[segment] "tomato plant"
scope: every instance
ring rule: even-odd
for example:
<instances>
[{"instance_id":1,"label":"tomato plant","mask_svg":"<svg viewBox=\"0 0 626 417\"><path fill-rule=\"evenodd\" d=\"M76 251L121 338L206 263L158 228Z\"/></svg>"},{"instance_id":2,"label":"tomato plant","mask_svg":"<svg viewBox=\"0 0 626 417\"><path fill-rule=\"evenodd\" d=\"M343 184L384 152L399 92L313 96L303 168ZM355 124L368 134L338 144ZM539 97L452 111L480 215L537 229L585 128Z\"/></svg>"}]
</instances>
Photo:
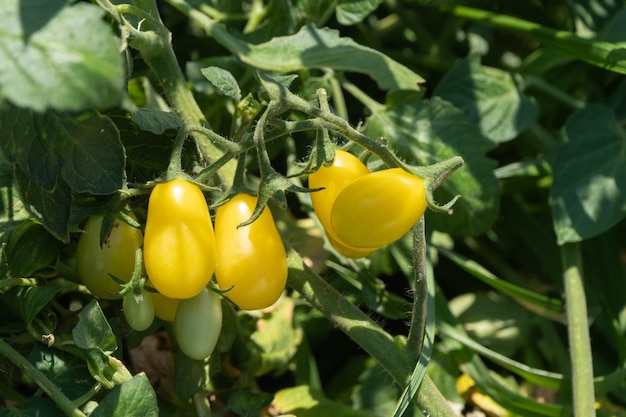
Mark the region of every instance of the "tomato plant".
<instances>
[{"instance_id":1,"label":"tomato plant","mask_svg":"<svg viewBox=\"0 0 626 417\"><path fill-rule=\"evenodd\" d=\"M158 0L36 1L4 0L0 42L0 415L148 417L281 415L351 417L455 417L460 413L549 417L626 415L626 332L624 262L625 237L626 3L614 0L488 2L385 0L214 1ZM135 212L134 229L118 222L111 231L112 213ZM134 300L143 284L158 291ZM231 198L238 190L257 196ZM103 221L87 217L108 212Z\"/></svg>"},{"instance_id":2,"label":"tomato plant","mask_svg":"<svg viewBox=\"0 0 626 417\"><path fill-rule=\"evenodd\" d=\"M332 228L339 239L349 245L356 247L378 247L386 245L398 239L408 232L424 213L427 207L425 188L423 179L400 168L393 168L375 172L358 178L346 186L337 196L332 207L331 218Z\"/></svg>"},{"instance_id":3,"label":"tomato plant","mask_svg":"<svg viewBox=\"0 0 626 417\"><path fill-rule=\"evenodd\" d=\"M337 149L335 153L335 158L330 166L322 166L308 176L308 182L309 188L324 188L311 194L312 204L315 212L326 233L328 239L332 246L343 255L352 258L358 258L366 256L375 251L377 247L367 248L363 246L355 247L343 242L337 235L331 221L332 208L338 195L351 183L355 180L370 173L367 167L354 155L345 151Z\"/></svg>"},{"instance_id":4,"label":"tomato plant","mask_svg":"<svg viewBox=\"0 0 626 417\"><path fill-rule=\"evenodd\" d=\"M141 231L118 219L115 220L102 245L100 244L100 240L103 216L93 216L88 219L78 241L76 253L78 275L83 283L91 293L100 298L107 299L117 298L117 294L121 289L120 285L110 276L112 275L124 281L128 282L132 276L135 264L135 252L141 246L143 239Z\"/></svg>"},{"instance_id":5,"label":"tomato plant","mask_svg":"<svg viewBox=\"0 0 626 417\"><path fill-rule=\"evenodd\" d=\"M144 331L150 327L155 317L155 306L151 297L149 296L148 291L142 290L140 299L138 300L134 293L130 291L125 294L122 305L124 317L131 328L136 331Z\"/></svg>"},{"instance_id":6,"label":"tomato plant","mask_svg":"<svg viewBox=\"0 0 626 417\"><path fill-rule=\"evenodd\" d=\"M149 200L144 242L144 262L148 277L158 292L167 297L181 299L193 297L206 287L212 276L215 265L215 241L212 222L205 198L200 189L194 184L186 180L178 178L167 182L157 184L152 191Z\"/></svg>"},{"instance_id":7,"label":"tomato plant","mask_svg":"<svg viewBox=\"0 0 626 417\"><path fill-rule=\"evenodd\" d=\"M224 294L240 308L246 310L254 310L269 307L277 300L285 288L287 277L287 269L286 254L282 240L276 227L270 210L266 207L257 219L249 225L239 227L239 225L250 218L257 203L257 198L247 194L237 194L218 208L215 219L216 257L215 275L220 288L228 291Z\"/></svg>"},{"instance_id":8,"label":"tomato plant","mask_svg":"<svg viewBox=\"0 0 626 417\"><path fill-rule=\"evenodd\" d=\"M222 326L222 314L221 297L216 293L204 287L196 296L187 299L181 300L177 310L174 322L174 333L179 347L182 352L189 357L196 360L202 360L208 357L213 351L217 342Z\"/></svg>"}]
</instances>

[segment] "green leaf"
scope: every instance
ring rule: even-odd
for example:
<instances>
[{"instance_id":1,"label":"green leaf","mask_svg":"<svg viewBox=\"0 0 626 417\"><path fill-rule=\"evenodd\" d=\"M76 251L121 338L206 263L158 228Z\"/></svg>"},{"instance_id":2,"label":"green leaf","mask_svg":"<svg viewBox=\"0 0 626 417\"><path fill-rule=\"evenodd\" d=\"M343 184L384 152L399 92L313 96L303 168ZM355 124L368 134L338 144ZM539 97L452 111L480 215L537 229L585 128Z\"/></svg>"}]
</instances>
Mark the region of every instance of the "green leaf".
<instances>
[{"instance_id":1,"label":"green leaf","mask_svg":"<svg viewBox=\"0 0 626 417\"><path fill-rule=\"evenodd\" d=\"M111 355L117 348L117 342L110 326L97 301L93 299L78 315L79 321L72 330L72 335L76 346L80 349L77 353L87 361L88 369L92 376L106 388L110 389L123 382L129 380L132 376L121 361Z\"/></svg>"},{"instance_id":2,"label":"green leaf","mask_svg":"<svg viewBox=\"0 0 626 417\"><path fill-rule=\"evenodd\" d=\"M541 369L534 368L514 360L506 355L488 348L482 344L475 341L466 334L447 323L443 322L438 322L439 331L448 338L457 342L483 356L534 384L554 390L558 390L562 383L564 378L562 374L551 372Z\"/></svg>"},{"instance_id":3,"label":"green leaf","mask_svg":"<svg viewBox=\"0 0 626 417\"><path fill-rule=\"evenodd\" d=\"M59 110L77 110L112 107L121 101L125 79L119 40L102 18L104 12L95 5L84 3L69 4L63 0L46 1L28 0L6 0L0 7L0 13L3 17L3 29L0 37L0 85L0 97L7 99L17 105L41 111L51 108Z\"/></svg>"},{"instance_id":4,"label":"green leaf","mask_svg":"<svg viewBox=\"0 0 626 417\"><path fill-rule=\"evenodd\" d=\"M46 190L33 181L28 178L20 169L16 169L15 174L16 181L21 197L21 199L29 213L42 223L50 233L60 240L65 242L69 242L69 233L68 228L72 202L72 195L67 184L61 181L50 191Z\"/></svg>"},{"instance_id":5,"label":"green leaf","mask_svg":"<svg viewBox=\"0 0 626 417\"><path fill-rule=\"evenodd\" d=\"M329 12L334 6L335 8L338 0L300 0L297 2L291 2L292 13L299 17L299 21L312 22L324 22L328 17ZM318 26L322 26L319 23Z\"/></svg>"},{"instance_id":6,"label":"green leaf","mask_svg":"<svg viewBox=\"0 0 626 417\"><path fill-rule=\"evenodd\" d=\"M162 122L152 118L156 113L144 113L139 117L148 116L149 121L145 122L151 126L143 125L141 129L129 116L127 112L116 112L110 116L118 128L126 153L126 170L129 182L143 183L153 180L166 170L169 162L169 157L173 144L173 135L169 135L169 131L164 134L157 134L151 131L165 127ZM185 161L194 157L193 152L184 152Z\"/></svg>"},{"instance_id":7,"label":"green leaf","mask_svg":"<svg viewBox=\"0 0 626 417\"><path fill-rule=\"evenodd\" d=\"M156 395L148 379L145 374L142 373L135 376L131 379L113 388L93 411L90 417L159 417L159 412Z\"/></svg>"},{"instance_id":8,"label":"green leaf","mask_svg":"<svg viewBox=\"0 0 626 417\"><path fill-rule=\"evenodd\" d=\"M354 407L362 412L368 412L380 416L389 416L393 415L395 405L402 392L400 388L393 384L381 384L381 375L385 375L385 370L371 359L368 364L368 368L359 376L358 380L359 384L350 396ZM414 409L401 415L406 417L415 416L419 416L418 411Z\"/></svg>"},{"instance_id":9,"label":"green leaf","mask_svg":"<svg viewBox=\"0 0 626 417\"><path fill-rule=\"evenodd\" d=\"M131 113L132 122L133 121L138 125L140 129L153 133L157 135L162 135L166 130L173 129L178 129L183 126L182 120L174 113L166 112L159 110L147 108L138 108Z\"/></svg>"},{"instance_id":10,"label":"green leaf","mask_svg":"<svg viewBox=\"0 0 626 417\"><path fill-rule=\"evenodd\" d=\"M48 285L41 287L14 287L1 296L0 298L11 310L22 318L27 325L30 324L40 311L44 309L47 304L52 300L62 287L56 286Z\"/></svg>"},{"instance_id":11,"label":"green leaf","mask_svg":"<svg viewBox=\"0 0 626 417\"><path fill-rule=\"evenodd\" d=\"M33 350L30 355L30 362L52 382L63 391L63 393L71 399L76 399L90 390L94 383L86 365L80 358L69 353L39 343L34 345Z\"/></svg>"},{"instance_id":12,"label":"green leaf","mask_svg":"<svg viewBox=\"0 0 626 417\"><path fill-rule=\"evenodd\" d=\"M92 300L89 304L82 309L78 316L79 320L75 327L73 328L72 333L75 342L78 347L82 349L100 348L103 352L110 354L117 350L117 342L109 324L98 303L96 300Z\"/></svg>"},{"instance_id":13,"label":"green leaf","mask_svg":"<svg viewBox=\"0 0 626 417\"><path fill-rule=\"evenodd\" d=\"M594 104L572 114L568 119L564 128L565 141L557 151L553 164L554 181L552 185L550 201L558 243L576 242L598 235L620 222L626 214L626 135L612 110L604 105Z\"/></svg>"},{"instance_id":14,"label":"green leaf","mask_svg":"<svg viewBox=\"0 0 626 417\"><path fill-rule=\"evenodd\" d=\"M275 395L272 405L282 414L290 413L302 417L317 417L322 416L345 417L374 417L378 415L362 410L356 410L347 405L333 401L325 397L322 393L312 389L307 386L296 386L278 391Z\"/></svg>"},{"instance_id":15,"label":"green leaf","mask_svg":"<svg viewBox=\"0 0 626 417\"><path fill-rule=\"evenodd\" d=\"M564 322L564 307L563 303L560 299L554 298L535 292L502 279L496 276L474 260L467 258L456 252L436 245L436 250L464 270L496 290L515 299L521 304L530 310L560 322Z\"/></svg>"},{"instance_id":16,"label":"green leaf","mask_svg":"<svg viewBox=\"0 0 626 417\"><path fill-rule=\"evenodd\" d=\"M56 405L53 401L47 398L39 397L31 397L26 400L25 414L24 415L28 417L62 417L66 416Z\"/></svg>"},{"instance_id":17,"label":"green leaf","mask_svg":"<svg viewBox=\"0 0 626 417\"><path fill-rule=\"evenodd\" d=\"M502 15L486 11L463 6L455 6L451 11L457 16L483 22L498 28L511 31L525 36L531 39L541 42L545 45L604 69L626 75L626 42L621 38L617 41L587 38L565 31L555 30L539 24L510 16Z\"/></svg>"},{"instance_id":18,"label":"green leaf","mask_svg":"<svg viewBox=\"0 0 626 417\"><path fill-rule=\"evenodd\" d=\"M496 162L486 157L486 153L495 145L484 137L476 126L465 122L463 113L451 104L439 98L423 101L417 94L409 92L393 92L388 95L386 109L374 112L367 121L364 133L371 137L383 137L409 161L415 161L420 165L427 165L460 155L465 161L465 166L456 172L441 185L435 194L439 201L446 202L458 194L463 197L455 203L452 216L427 212L428 219L427 223L435 229L455 235L477 235L489 230L497 216L499 207L499 186L493 172Z\"/></svg>"},{"instance_id":19,"label":"green leaf","mask_svg":"<svg viewBox=\"0 0 626 417\"><path fill-rule=\"evenodd\" d=\"M499 352L505 356L513 356L518 350L524 346L530 333L530 326L532 322L532 314L516 303L511 303L507 297L495 292L474 292L460 295L450 300L449 307L453 314L464 327L468 335L486 347Z\"/></svg>"},{"instance_id":20,"label":"green leaf","mask_svg":"<svg viewBox=\"0 0 626 417\"><path fill-rule=\"evenodd\" d=\"M380 88L388 90L399 89L418 90L423 78L405 66L376 50L360 45L350 38L340 37L338 31L325 28L319 29L311 25L305 25L294 35L277 37L265 43L254 45L233 39L228 46L231 51L239 56L242 61L257 68L270 71L291 72L312 68L330 68L338 70L367 74L377 82Z\"/></svg>"},{"instance_id":21,"label":"green leaf","mask_svg":"<svg viewBox=\"0 0 626 417\"><path fill-rule=\"evenodd\" d=\"M623 9L624 5L623 1L619 0L574 0L570 2L570 7L575 17L577 33L583 36L588 36L594 34L604 27L607 22Z\"/></svg>"},{"instance_id":22,"label":"green leaf","mask_svg":"<svg viewBox=\"0 0 626 417\"><path fill-rule=\"evenodd\" d=\"M228 71L218 67L211 66L200 70L202 74L215 88L219 94L229 97L238 102L242 97L240 88L234 76Z\"/></svg>"},{"instance_id":23,"label":"green leaf","mask_svg":"<svg viewBox=\"0 0 626 417\"><path fill-rule=\"evenodd\" d=\"M371 13L376 10L378 6L382 3L382 0L339 0L335 11L338 22L344 25L352 25L360 22Z\"/></svg>"},{"instance_id":24,"label":"green leaf","mask_svg":"<svg viewBox=\"0 0 626 417\"><path fill-rule=\"evenodd\" d=\"M177 396L183 399L189 399L209 382L209 368L204 361L196 360L190 358L178 350L174 352L174 380L178 382L174 386L174 390Z\"/></svg>"},{"instance_id":25,"label":"green leaf","mask_svg":"<svg viewBox=\"0 0 626 417\"><path fill-rule=\"evenodd\" d=\"M47 190L52 190L56 184L60 174L74 192L105 195L112 193L121 188L123 183L125 163L125 153L120 141L118 130L108 117L93 114L76 117L51 111L42 114L12 106L5 106L0 112L0 125L5 133L5 138L0 144L1 149L8 160L19 165L21 170L32 180Z\"/></svg>"},{"instance_id":26,"label":"green leaf","mask_svg":"<svg viewBox=\"0 0 626 417\"><path fill-rule=\"evenodd\" d=\"M228 398L227 407L229 408L238 415L245 416L260 415L262 410L268 406L269 406L273 399L273 395L262 392L252 392L245 390L240 390L232 393Z\"/></svg>"},{"instance_id":27,"label":"green leaf","mask_svg":"<svg viewBox=\"0 0 626 417\"><path fill-rule=\"evenodd\" d=\"M260 362L255 370L255 376L263 375L276 370L284 370L296 352L302 338L302 328L294 328L293 320L294 300L287 298L283 298L273 311L269 314L265 314L257 320L256 329L250 336L250 342L254 345L258 352L258 361Z\"/></svg>"},{"instance_id":28,"label":"green leaf","mask_svg":"<svg viewBox=\"0 0 626 417\"><path fill-rule=\"evenodd\" d=\"M47 266L56 259L61 249L61 243L53 236L40 224L30 220L21 223L11 234L7 243L6 251L9 268L9 272L12 277L28 277L38 270Z\"/></svg>"},{"instance_id":29,"label":"green leaf","mask_svg":"<svg viewBox=\"0 0 626 417\"><path fill-rule=\"evenodd\" d=\"M14 407L6 407L0 406L0 417L26 417L28 416L26 412L21 410Z\"/></svg>"},{"instance_id":30,"label":"green leaf","mask_svg":"<svg viewBox=\"0 0 626 417\"><path fill-rule=\"evenodd\" d=\"M507 141L513 139L535 122L538 115L538 107L532 99L521 93L519 86L520 80L512 74L499 69L482 66L478 55L473 54L462 60L458 64L445 74L434 90L433 95L441 97L464 111L468 122L477 124L484 135L496 143Z\"/></svg>"}]
</instances>

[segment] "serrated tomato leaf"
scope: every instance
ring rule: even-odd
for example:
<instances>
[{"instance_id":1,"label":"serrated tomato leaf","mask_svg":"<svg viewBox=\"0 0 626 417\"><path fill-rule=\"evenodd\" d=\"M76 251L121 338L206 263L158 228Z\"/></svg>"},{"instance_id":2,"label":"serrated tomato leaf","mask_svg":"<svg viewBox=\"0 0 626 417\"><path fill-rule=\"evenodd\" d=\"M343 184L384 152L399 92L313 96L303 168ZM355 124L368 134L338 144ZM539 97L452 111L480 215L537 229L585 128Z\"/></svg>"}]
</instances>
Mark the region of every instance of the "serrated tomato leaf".
<instances>
[{"instance_id":1,"label":"serrated tomato leaf","mask_svg":"<svg viewBox=\"0 0 626 417\"><path fill-rule=\"evenodd\" d=\"M396 89L419 90L419 84L424 81L422 77L407 67L376 50L359 44L349 37L340 37L338 31L325 28L319 29L312 25L305 25L297 33L287 36L276 37L269 41L258 45L249 44L235 38L226 46L244 62L262 70L289 72L313 68L332 68L338 70L366 74L376 81L381 89L391 90Z\"/></svg>"},{"instance_id":2,"label":"serrated tomato leaf","mask_svg":"<svg viewBox=\"0 0 626 417\"><path fill-rule=\"evenodd\" d=\"M52 190L57 183L60 174L74 192L102 195L112 193L122 187L125 167L125 152L120 140L118 130L108 117L91 114L74 117L68 114L51 111L44 113L37 113L30 110L8 105L0 109L0 126L5 134L4 140L0 144L3 153L8 160L19 165L24 174L46 190Z\"/></svg>"},{"instance_id":3,"label":"serrated tomato leaf","mask_svg":"<svg viewBox=\"0 0 626 417\"><path fill-rule=\"evenodd\" d=\"M382 2L382 0L339 0L336 7L335 11L338 22L344 25L352 25L360 22L375 10Z\"/></svg>"},{"instance_id":4,"label":"serrated tomato leaf","mask_svg":"<svg viewBox=\"0 0 626 417\"><path fill-rule=\"evenodd\" d=\"M386 108L382 111L376 111L367 119L365 133L371 137L383 137L405 158L420 165L429 165L456 156L461 156L465 162L465 166L450 177L436 190L435 195L438 201L445 203L456 195L462 195L453 208L454 212L451 216L427 211L428 223L438 230L455 235L478 235L488 230L496 219L499 208L499 185L493 172L496 162L486 156L487 152L493 148L494 143L483 136L477 126L466 122L462 111L443 99L422 100L418 94L403 91L389 93Z\"/></svg>"},{"instance_id":5,"label":"serrated tomato leaf","mask_svg":"<svg viewBox=\"0 0 626 417\"><path fill-rule=\"evenodd\" d=\"M47 304L51 301L62 287L49 285L41 287L14 287L1 296L4 303L28 325Z\"/></svg>"},{"instance_id":6,"label":"serrated tomato leaf","mask_svg":"<svg viewBox=\"0 0 626 417\"><path fill-rule=\"evenodd\" d=\"M572 114L568 119L564 128L565 141L557 151L553 163L553 179L550 201L558 243L577 242L597 235L611 228L626 216L626 134L610 107L600 104L592 104Z\"/></svg>"},{"instance_id":7,"label":"serrated tomato leaf","mask_svg":"<svg viewBox=\"0 0 626 417\"><path fill-rule=\"evenodd\" d=\"M0 98L4 98L19 106L41 111L48 109L67 110L104 109L120 103L124 90L125 77L120 50L121 42L102 18L103 10L94 5L82 2L73 4L63 0L46 1L26 0L6 0L0 6L0 15L4 18L0 38Z\"/></svg>"},{"instance_id":8,"label":"serrated tomato leaf","mask_svg":"<svg viewBox=\"0 0 626 417\"><path fill-rule=\"evenodd\" d=\"M141 373L126 381L112 389L93 411L89 417L123 417L130 416L153 417L158 417L159 412L156 395L148 379L145 374Z\"/></svg>"},{"instance_id":9,"label":"serrated tomato leaf","mask_svg":"<svg viewBox=\"0 0 626 417\"><path fill-rule=\"evenodd\" d=\"M305 385L302 385L293 387L282 389L277 392L271 406L277 410L282 414L292 414L301 417L331 416L336 417L373 417L378 415L365 410L357 410L344 403L329 399L321 392Z\"/></svg>"},{"instance_id":10,"label":"serrated tomato leaf","mask_svg":"<svg viewBox=\"0 0 626 417\"><path fill-rule=\"evenodd\" d=\"M242 96L238 83L234 76L228 71L219 67L212 66L200 69L201 73L220 94L231 98L236 101L240 101Z\"/></svg>"},{"instance_id":11,"label":"serrated tomato leaf","mask_svg":"<svg viewBox=\"0 0 626 417\"><path fill-rule=\"evenodd\" d=\"M17 187L22 201L27 211L34 217L41 222L44 227L54 236L58 239L65 242L69 242L69 231L68 231L72 202L71 190L63 181L59 181L57 185L50 191L46 190L32 180L19 169L15 169L15 178Z\"/></svg>"},{"instance_id":12,"label":"serrated tomato leaf","mask_svg":"<svg viewBox=\"0 0 626 417\"><path fill-rule=\"evenodd\" d=\"M44 344L39 343L34 345L30 358L31 363L52 382L63 391L63 393L71 399L76 399L91 389L93 385L93 380L84 361L76 356L61 350L52 348Z\"/></svg>"},{"instance_id":13,"label":"serrated tomato leaf","mask_svg":"<svg viewBox=\"0 0 626 417\"><path fill-rule=\"evenodd\" d=\"M45 267L55 260L61 249L61 243L40 224L31 220L26 220L17 226L11 233L8 240L6 250L7 261L10 275L15 278L28 277L40 269Z\"/></svg>"},{"instance_id":14,"label":"serrated tomato leaf","mask_svg":"<svg viewBox=\"0 0 626 417\"><path fill-rule=\"evenodd\" d=\"M148 108L138 108L131 113L131 117L140 129L159 135L163 134L166 130L173 129L177 129L183 126L183 122L176 114Z\"/></svg>"},{"instance_id":15,"label":"serrated tomato leaf","mask_svg":"<svg viewBox=\"0 0 626 417\"><path fill-rule=\"evenodd\" d=\"M82 349L100 348L103 352L110 354L114 352L117 348L117 343L115 337L109 324L97 301L93 299L89 304L82 309L78 316L79 320L77 324L72 331L73 338L77 346Z\"/></svg>"}]
</instances>

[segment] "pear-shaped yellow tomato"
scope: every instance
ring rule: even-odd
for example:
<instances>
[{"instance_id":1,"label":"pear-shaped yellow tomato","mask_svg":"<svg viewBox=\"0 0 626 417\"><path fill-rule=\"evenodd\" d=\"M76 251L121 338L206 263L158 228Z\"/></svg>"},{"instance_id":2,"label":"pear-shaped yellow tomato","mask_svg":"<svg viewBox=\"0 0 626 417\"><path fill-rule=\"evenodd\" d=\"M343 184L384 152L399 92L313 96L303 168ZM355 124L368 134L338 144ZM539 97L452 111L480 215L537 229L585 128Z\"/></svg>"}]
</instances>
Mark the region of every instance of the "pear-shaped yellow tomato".
<instances>
[{"instance_id":1,"label":"pear-shaped yellow tomato","mask_svg":"<svg viewBox=\"0 0 626 417\"><path fill-rule=\"evenodd\" d=\"M175 321L175 316L181 299L175 299L166 297L159 293L153 292L149 292L149 295L153 302L155 315L160 319L164 321L171 322Z\"/></svg>"},{"instance_id":2,"label":"pear-shaped yellow tomato","mask_svg":"<svg viewBox=\"0 0 626 417\"><path fill-rule=\"evenodd\" d=\"M100 234L103 220L103 216L95 216L88 219L83 232L78 241L76 256L78 274L80 279L90 292L97 297L105 299L113 299L121 289L120 285L115 282L109 274L125 281L129 281L134 270L136 249L141 246L143 239L141 231L118 219L115 220L104 243L100 247Z\"/></svg>"},{"instance_id":3,"label":"pear-shaped yellow tomato","mask_svg":"<svg viewBox=\"0 0 626 417\"><path fill-rule=\"evenodd\" d=\"M337 197L333 205L331 216L332 227L340 240L346 244L357 248L362 247L368 248L384 246L398 239L408 232L424 213L427 207L424 180L400 168L393 168L372 173L357 179L344 188Z\"/></svg>"},{"instance_id":4,"label":"pear-shaped yellow tomato","mask_svg":"<svg viewBox=\"0 0 626 417\"><path fill-rule=\"evenodd\" d=\"M184 299L193 297L205 288L212 276L215 265L215 239L209 211L205 198L198 186L188 181L179 178L163 183L157 184L152 191L149 201L144 241L144 264L150 281L158 292L169 298Z\"/></svg>"},{"instance_id":5,"label":"pear-shaped yellow tomato","mask_svg":"<svg viewBox=\"0 0 626 417\"><path fill-rule=\"evenodd\" d=\"M286 254L282 240L275 225L272 214L266 206L259 218L249 225L242 227L236 227L250 218L257 203L257 198L246 194L238 194L218 208L215 219L215 231L217 255L215 275L220 288L224 290L231 289L224 294L242 310L254 310L269 307L279 298L285 288L287 276Z\"/></svg>"},{"instance_id":6,"label":"pear-shaped yellow tomato","mask_svg":"<svg viewBox=\"0 0 626 417\"><path fill-rule=\"evenodd\" d=\"M339 239L333 229L331 221L331 215L332 207L337 197L343 189L355 180L370 173L367 167L355 156L345 151L340 150L336 150L334 159L332 165L320 167L316 172L310 174L308 178L308 184L309 188L324 188L323 190L317 191L310 194L314 210L321 223L325 230L328 239L332 246L341 254L347 257L354 258L366 257L378 248L356 248L346 244Z\"/></svg>"}]
</instances>

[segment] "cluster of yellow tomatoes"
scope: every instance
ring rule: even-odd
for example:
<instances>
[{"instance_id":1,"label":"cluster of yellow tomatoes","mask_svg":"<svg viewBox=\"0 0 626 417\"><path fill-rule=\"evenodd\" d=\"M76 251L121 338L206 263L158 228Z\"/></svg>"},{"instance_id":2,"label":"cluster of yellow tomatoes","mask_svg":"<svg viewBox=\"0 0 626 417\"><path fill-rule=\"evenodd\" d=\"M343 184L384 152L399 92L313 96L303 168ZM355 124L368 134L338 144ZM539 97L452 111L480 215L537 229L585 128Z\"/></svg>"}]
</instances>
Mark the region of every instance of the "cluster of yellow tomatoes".
<instances>
[{"instance_id":1,"label":"cluster of yellow tomatoes","mask_svg":"<svg viewBox=\"0 0 626 417\"><path fill-rule=\"evenodd\" d=\"M85 286L96 296L107 299L119 297L121 287L111 276L129 281L135 268L135 253L143 244L143 265L152 291L142 290L140 296L133 291L125 291L122 304L125 318L132 329L143 331L150 327L155 317L172 322L176 341L181 351L191 358L201 360L209 356L215 347L221 330L222 320L222 294L242 310L256 310L272 306L285 289L288 271L285 248L270 211L267 207L253 223L239 227L250 218L257 203L257 198L247 194L236 194L217 209L213 223L204 195L198 186L188 180L177 178L156 185L149 196L145 233L117 219L108 234L104 246L99 246L103 217L97 216L89 219L79 240L77 250L78 273ZM323 188L311 194L314 210L326 232L328 240L339 253L354 258L366 256L401 237L419 220L426 208L424 180L399 168L372 172L357 158L348 152L337 150L333 164L309 175L309 188ZM218 289L208 285L214 275Z\"/></svg>"},{"instance_id":2,"label":"cluster of yellow tomatoes","mask_svg":"<svg viewBox=\"0 0 626 417\"><path fill-rule=\"evenodd\" d=\"M256 204L256 198L246 194L238 194L219 207L213 223L204 195L197 185L182 178L157 184L151 193L148 205L145 233L119 220L115 222L103 247L99 247L102 217L93 217L89 219L79 240L77 250L78 272L83 282L94 295L103 298L115 298L121 289L110 275L129 281L133 273L135 252L143 243L143 264L149 280L148 285L157 291L142 291L142 296L137 298L132 291L127 291L123 301L124 316L132 328L139 331L149 329L155 315L163 320L172 322L177 342L182 352L191 358L200 360L208 357L216 345L222 322L221 295L207 286L213 276L226 297L241 309L254 310L268 307L277 300L285 288L287 276L286 252L270 211L266 208L258 219L246 226L237 226L250 218Z\"/></svg>"},{"instance_id":3,"label":"cluster of yellow tomatoes","mask_svg":"<svg viewBox=\"0 0 626 417\"><path fill-rule=\"evenodd\" d=\"M400 168L395 168L372 172L353 154L337 149L332 165L322 167L310 175L308 181L309 188L324 188L311 194L313 208L326 233L327 238L337 252L347 257L358 258L367 256L380 248L402 237L423 215L427 207L424 180Z\"/></svg>"}]
</instances>

